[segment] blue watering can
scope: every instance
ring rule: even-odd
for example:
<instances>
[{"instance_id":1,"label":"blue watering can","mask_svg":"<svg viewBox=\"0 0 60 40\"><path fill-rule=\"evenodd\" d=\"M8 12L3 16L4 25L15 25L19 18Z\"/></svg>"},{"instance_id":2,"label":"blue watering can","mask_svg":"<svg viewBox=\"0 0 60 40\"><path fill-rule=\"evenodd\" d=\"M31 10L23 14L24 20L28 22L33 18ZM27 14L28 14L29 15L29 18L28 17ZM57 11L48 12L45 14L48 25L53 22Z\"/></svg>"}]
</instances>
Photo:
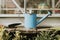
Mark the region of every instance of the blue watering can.
<instances>
[{"instance_id":1,"label":"blue watering can","mask_svg":"<svg viewBox=\"0 0 60 40\"><path fill-rule=\"evenodd\" d=\"M33 13L29 12L32 14L26 13L26 0L24 0L24 12L19 5L17 4L15 0L12 0L15 5L20 9L22 13L25 13L23 14L24 16L24 27L29 29L33 28L37 28L35 27L40 23L51 14L48 10L48 14L44 16L39 20L37 22L37 17L36 13Z\"/></svg>"},{"instance_id":2,"label":"blue watering can","mask_svg":"<svg viewBox=\"0 0 60 40\"><path fill-rule=\"evenodd\" d=\"M37 28L35 27L40 23L51 14L48 10L48 14L44 16L39 20L37 20L37 17L36 13L29 14L27 13L24 14L24 27L29 29L33 28Z\"/></svg>"}]
</instances>

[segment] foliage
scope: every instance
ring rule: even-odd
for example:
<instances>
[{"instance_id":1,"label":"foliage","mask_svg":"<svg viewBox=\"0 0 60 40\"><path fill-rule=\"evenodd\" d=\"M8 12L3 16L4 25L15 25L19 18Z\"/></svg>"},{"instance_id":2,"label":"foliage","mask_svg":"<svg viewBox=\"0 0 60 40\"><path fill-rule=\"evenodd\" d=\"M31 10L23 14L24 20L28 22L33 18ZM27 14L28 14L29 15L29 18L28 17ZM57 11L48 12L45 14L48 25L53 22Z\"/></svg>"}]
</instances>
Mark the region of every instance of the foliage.
<instances>
[{"instance_id":1,"label":"foliage","mask_svg":"<svg viewBox=\"0 0 60 40\"><path fill-rule=\"evenodd\" d=\"M38 34L40 35L37 35L37 40L58 40L58 37L55 36L56 31L42 31Z\"/></svg>"}]
</instances>

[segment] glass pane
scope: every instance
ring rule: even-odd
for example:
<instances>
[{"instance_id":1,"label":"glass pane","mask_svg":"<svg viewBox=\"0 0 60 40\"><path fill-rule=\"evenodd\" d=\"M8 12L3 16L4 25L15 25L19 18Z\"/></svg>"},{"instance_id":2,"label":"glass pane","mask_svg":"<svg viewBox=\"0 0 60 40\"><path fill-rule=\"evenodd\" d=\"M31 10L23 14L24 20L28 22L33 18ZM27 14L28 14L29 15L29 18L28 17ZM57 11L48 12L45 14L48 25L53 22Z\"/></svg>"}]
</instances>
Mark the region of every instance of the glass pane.
<instances>
[{"instance_id":1,"label":"glass pane","mask_svg":"<svg viewBox=\"0 0 60 40\"><path fill-rule=\"evenodd\" d=\"M23 9L24 5L24 0L19 0L20 5Z\"/></svg>"},{"instance_id":2,"label":"glass pane","mask_svg":"<svg viewBox=\"0 0 60 40\"><path fill-rule=\"evenodd\" d=\"M40 2L38 4L38 8L43 9L47 9L51 8L51 0L40 0Z\"/></svg>"},{"instance_id":3,"label":"glass pane","mask_svg":"<svg viewBox=\"0 0 60 40\"><path fill-rule=\"evenodd\" d=\"M27 7L30 8L30 7L33 8L50 8L51 6L51 0L37 0L39 1L35 0L31 0L27 1Z\"/></svg>"},{"instance_id":4,"label":"glass pane","mask_svg":"<svg viewBox=\"0 0 60 40\"><path fill-rule=\"evenodd\" d=\"M46 12L45 9L50 10L48 9L52 8L52 3L53 5L52 0L27 0L27 6L26 4L27 8L33 8L31 9L35 8L39 9L43 9L42 12L45 12ZM13 0L0 0L0 13L6 14L10 14L21 13L21 11L17 9L16 5L11 1ZM15 0L20 7L24 8L24 0ZM59 0L55 0L55 8L60 8L60 4L59 6L60 2ZM60 11L60 10L55 10L54 9L55 13L60 13L60 12L56 12L59 11ZM35 11L38 13L40 13L42 11L37 10L39 11ZM33 12L35 12L34 10Z\"/></svg>"},{"instance_id":5,"label":"glass pane","mask_svg":"<svg viewBox=\"0 0 60 40\"><path fill-rule=\"evenodd\" d=\"M0 11L4 14L15 14L15 11L17 14L17 9L16 5L11 1L13 0L2 0L1 3L2 4L1 7L2 10ZM15 0L19 6L21 5L20 2L20 0Z\"/></svg>"}]
</instances>

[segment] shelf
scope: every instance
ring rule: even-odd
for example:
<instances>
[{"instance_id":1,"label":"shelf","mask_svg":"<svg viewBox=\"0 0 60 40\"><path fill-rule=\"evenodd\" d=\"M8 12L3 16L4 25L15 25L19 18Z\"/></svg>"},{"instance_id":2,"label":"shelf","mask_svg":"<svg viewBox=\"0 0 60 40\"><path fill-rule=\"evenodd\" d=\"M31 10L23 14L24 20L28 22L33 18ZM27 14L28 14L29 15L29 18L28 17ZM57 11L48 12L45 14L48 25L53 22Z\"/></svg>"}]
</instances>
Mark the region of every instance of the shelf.
<instances>
[{"instance_id":1,"label":"shelf","mask_svg":"<svg viewBox=\"0 0 60 40\"><path fill-rule=\"evenodd\" d=\"M55 8L45 9L43 9L33 8L30 10L56 10L60 10L60 9ZM31 9L27 8L27 10L29 10Z\"/></svg>"},{"instance_id":2,"label":"shelf","mask_svg":"<svg viewBox=\"0 0 60 40\"><path fill-rule=\"evenodd\" d=\"M17 8L1 8L0 10L20 10Z\"/></svg>"},{"instance_id":3,"label":"shelf","mask_svg":"<svg viewBox=\"0 0 60 40\"><path fill-rule=\"evenodd\" d=\"M27 10L60 10L60 9L56 8L44 9L32 8L27 8ZM3 10L20 10L17 8L2 8L4 9L0 9ZM24 8L21 9L24 10Z\"/></svg>"},{"instance_id":4,"label":"shelf","mask_svg":"<svg viewBox=\"0 0 60 40\"><path fill-rule=\"evenodd\" d=\"M47 17L60 17L60 14L53 14L49 16ZM41 17L42 17L47 14L39 14L36 16Z\"/></svg>"},{"instance_id":5,"label":"shelf","mask_svg":"<svg viewBox=\"0 0 60 40\"><path fill-rule=\"evenodd\" d=\"M0 14L0 18L3 17L8 17L6 18L10 17L14 18L15 17L19 18L20 17L24 17L23 14ZM51 14L53 15L49 16L50 17L60 17L60 14ZM46 15L47 14L37 14L38 17L42 17Z\"/></svg>"},{"instance_id":6,"label":"shelf","mask_svg":"<svg viewBox=\"0 0 60 40\"><path fill-rule=\"evenodd\" d=\"M26 27L25 29L22 25L21 27L15 28L6 28L6 30L14 30L15 29L21 31L25 33L33 33L31 32L36 33L37 30L37 32L42 31L46 31L50 29L51 28L42 28L42 29L39 27L40 28L28 29L28 32L26 29Z\"/></svg>"},{"instance_id":7,"label":"shelf","mask_svg":"<svg viewBox=\"0 0 60 40\"><path fill-rule=\"evenodd\" d=\"M0 14L0 17L23 17L23 15L21 14Z\"/></svg>"}]
</instances>

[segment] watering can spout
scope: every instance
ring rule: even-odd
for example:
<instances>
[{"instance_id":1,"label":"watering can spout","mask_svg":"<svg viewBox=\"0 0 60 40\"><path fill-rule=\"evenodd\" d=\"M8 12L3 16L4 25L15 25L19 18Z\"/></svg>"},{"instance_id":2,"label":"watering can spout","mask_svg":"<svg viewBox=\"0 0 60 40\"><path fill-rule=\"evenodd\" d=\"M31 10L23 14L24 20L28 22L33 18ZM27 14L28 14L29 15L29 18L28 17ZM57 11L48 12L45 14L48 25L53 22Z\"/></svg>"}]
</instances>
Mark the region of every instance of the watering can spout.
<instances>
[{"instance_id":1,"label":"watering can spout","mask_svg":"<svg viewBox=\"0 0 60 40\"><path fill-rule=\"evenodd\" d=\"M48 11L48 14L44 16L38 21L37 20L37 25L40 24L43 20L44 22L44 18L45 19L50 15L52 14Z\"/></svg>"}]
</instances>

